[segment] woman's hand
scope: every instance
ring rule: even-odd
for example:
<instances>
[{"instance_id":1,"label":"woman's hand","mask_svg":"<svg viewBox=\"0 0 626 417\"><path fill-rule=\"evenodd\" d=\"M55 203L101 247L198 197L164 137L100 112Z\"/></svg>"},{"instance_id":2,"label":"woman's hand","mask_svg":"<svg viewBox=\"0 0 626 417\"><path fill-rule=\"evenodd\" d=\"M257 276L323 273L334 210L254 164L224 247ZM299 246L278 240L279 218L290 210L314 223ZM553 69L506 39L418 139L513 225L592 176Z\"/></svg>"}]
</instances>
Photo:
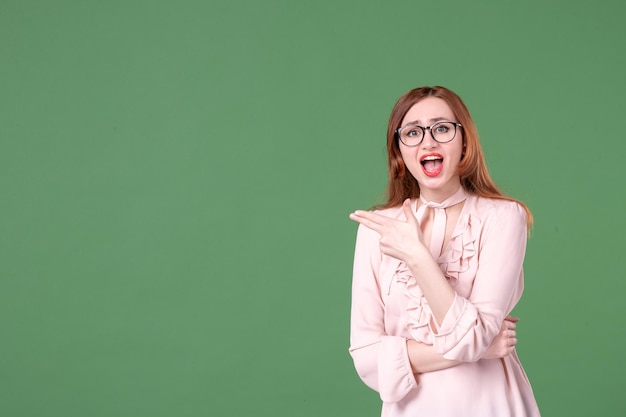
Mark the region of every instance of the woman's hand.
<instances>
[{"instance_id":1,"label":"woman's hand","mask_svg":"<svg viewBox=\"0 0 626 417\"><path fill-rule=\"evenodd\" d=\"M508 315L505 319L502 324L500 331L491 344L481 359L499 359L507 356L513 352L517 341L515 328L519 318Z\"/></svg>"},{"instance_id":2,"label":"woman's hand","mask_svg":"<svg viewBox=\"0 0 626 417\"><path fill-rule=\"evenodd\" d=\"M397 220L368 211L358 210L350 214L351 219L375 231L380 234L380 248L383 253L405 262L414 257L416 253L423 244L423 240L422 233L417 220L410 207L410 199L406 199L403 204L403 210L407 219L406 221Z\"/></svg>"}]
</instances>

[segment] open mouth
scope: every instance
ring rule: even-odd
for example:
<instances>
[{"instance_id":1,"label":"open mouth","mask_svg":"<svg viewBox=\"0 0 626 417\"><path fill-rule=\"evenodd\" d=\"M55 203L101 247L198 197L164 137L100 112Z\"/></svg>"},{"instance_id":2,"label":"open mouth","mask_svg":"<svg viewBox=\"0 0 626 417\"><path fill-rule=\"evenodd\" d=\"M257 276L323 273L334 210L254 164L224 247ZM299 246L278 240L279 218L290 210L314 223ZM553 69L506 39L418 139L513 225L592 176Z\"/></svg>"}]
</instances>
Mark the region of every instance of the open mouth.
<instances>
[{"instance_id":1,"label":"open mouth","mask_svg":"<svg viewBox=\"0 0 626 417\"><path fill-rule=\"evenodd\" d=\"M424 173L428 176L433 177L439 175L443 167L443 157L439 154L428 154L421 157L420 160Z\"/></svg>"}]
</instances>

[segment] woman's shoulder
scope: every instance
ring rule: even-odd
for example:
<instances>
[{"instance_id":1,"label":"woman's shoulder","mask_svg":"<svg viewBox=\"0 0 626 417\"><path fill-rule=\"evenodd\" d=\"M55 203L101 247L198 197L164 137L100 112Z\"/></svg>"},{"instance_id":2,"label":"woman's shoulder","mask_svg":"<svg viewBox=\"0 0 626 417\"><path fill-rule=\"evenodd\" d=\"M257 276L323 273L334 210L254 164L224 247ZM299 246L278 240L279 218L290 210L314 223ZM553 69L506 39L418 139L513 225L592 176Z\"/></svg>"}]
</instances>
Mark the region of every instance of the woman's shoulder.
<instances>
[{"instance_id":1,"label":"woman's shoulder","mask_svg":"<svg viewBox=\"0 0 626 417\"><path fill-rule=\"evenodd\" d=\"M468 198L470 209L473 214L481 218L487 218L495 216L499 217L514 218L526 219L526 212L522 204L514 200L483 197L474 195L470 195Z\"/></svg>"}]
</instances>

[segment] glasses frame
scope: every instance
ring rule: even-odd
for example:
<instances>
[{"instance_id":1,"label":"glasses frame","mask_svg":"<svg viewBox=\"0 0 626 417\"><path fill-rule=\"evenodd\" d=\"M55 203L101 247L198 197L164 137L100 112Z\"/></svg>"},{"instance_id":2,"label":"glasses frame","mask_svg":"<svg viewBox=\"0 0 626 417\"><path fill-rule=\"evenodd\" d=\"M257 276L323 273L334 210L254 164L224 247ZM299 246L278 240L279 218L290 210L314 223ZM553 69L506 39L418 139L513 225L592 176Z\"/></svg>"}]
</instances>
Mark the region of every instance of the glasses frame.
<instances>
[{"instance_id":1,"label":"glasses frame","mask_svg":"<svg viewBox=\"0 0 626 417\"><path fill-rule=\"evenodd\" d=\"M455 139L458 127L463 127L461 123L449 121L443 121L439 121L429 126L422 126L415 124L409 124L400 127L396 129L395 134L397 139L404 145L408 147L412 147L419 146L423 141L426 136L427 129L435 142L440 143L448 143ZM417 144L411 145L406 144L402 139L400 133L401 130L410 126L417 127L422 129L424 133L421 139ZM432 132L432 128L438 125L444 123L449 123L454 125L455 130L454 134L450 140L446 141L440 141L436 139Z\"/></svg>"}]
</instances>

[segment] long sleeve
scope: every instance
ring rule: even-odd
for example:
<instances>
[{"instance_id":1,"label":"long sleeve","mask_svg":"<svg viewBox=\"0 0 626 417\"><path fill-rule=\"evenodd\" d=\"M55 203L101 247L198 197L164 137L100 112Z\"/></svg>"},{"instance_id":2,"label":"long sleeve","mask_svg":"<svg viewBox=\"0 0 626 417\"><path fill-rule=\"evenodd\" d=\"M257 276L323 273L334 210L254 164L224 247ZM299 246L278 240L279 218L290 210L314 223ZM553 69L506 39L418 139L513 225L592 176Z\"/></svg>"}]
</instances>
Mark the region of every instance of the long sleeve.
<instances>
[{"instance_id":1,"label":"long sleeve","mask_svg":"<svg viewBox=\"0 0 626 417\"><path fill-rule=\"evenodd\" d=\"M387 335L385 331L384 314L384 303L381 295L378 274L381 261L381 254L378 246L379 234L361 225L358 230L354 261L352 291L350 351L358 374L365 384L379 393L382 400L388 402L396 402L404 398L409 391L418 386L412 371L407 352L405 337Z\"/></svg>"},{"instance_id":2,"label":"long sleeve","mask_svg":"<svg viewBox=\"0 0 626 417\"><path fill-rule=\"evenodd\" d=\"M442 323L438 328L433 320L430 325L435 349L447 359L470 362L479 360L498 333L503 319L513 308L521 296L523 288L523 262L525 253L527 232L525 211L516 203L499 201L486 215L482 220L483 224L477 256L478 266L469 297L462 297L458 292Z\"/></svg>"}]
</instances>

